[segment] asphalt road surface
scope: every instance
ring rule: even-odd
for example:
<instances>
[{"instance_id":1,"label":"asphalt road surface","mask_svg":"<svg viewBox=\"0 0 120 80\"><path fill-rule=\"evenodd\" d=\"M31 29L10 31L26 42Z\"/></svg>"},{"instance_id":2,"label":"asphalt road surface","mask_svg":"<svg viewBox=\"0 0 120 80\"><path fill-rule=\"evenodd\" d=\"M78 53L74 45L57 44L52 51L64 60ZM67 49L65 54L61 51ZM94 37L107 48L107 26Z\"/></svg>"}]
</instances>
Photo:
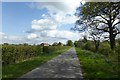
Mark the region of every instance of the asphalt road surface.
<instances>
[{"instance_id":1,"label":"asphalt road surface","mask_svg":"<svg viewBox=\"0 0 120 80\"><path fill-rule=\"evenodd\" d=\"M24 75L19 78L18 80L21 80L23 78L30 78L28 79L33 78L79 78L83 79L81 68L79 60L76 54L75 48L74 47L72 48L56 57L44 64L36 68Z\"/></svg>"}]
</instances>

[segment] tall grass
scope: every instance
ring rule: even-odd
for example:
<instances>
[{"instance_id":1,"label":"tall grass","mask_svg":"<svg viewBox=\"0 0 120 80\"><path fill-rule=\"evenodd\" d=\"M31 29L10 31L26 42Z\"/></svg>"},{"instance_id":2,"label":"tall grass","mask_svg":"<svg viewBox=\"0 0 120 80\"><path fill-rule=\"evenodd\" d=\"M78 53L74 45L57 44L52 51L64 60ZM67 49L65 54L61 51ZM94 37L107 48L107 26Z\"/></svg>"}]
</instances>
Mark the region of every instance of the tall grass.
<instances>
[{"instance_id":1,"label":"tall grass","mask_svg":"<svg viewBox=\"0 0 120 80\"><path fill-rule=\"evenodd\" d=\"M112 56L111 57L96 53L95 53L88 51L79 49L81 48L76 48L77 55L81 63L83 70L83 74L85 78L89 79L93 78L92 79L98 80L96 79L101 78L105 80L105 78L109 78L110 80L110 78L115 79L119 77L118 71L119 73L120 69L120 68L118 64L118 59L116 59L116 58L112 53Z\"/></svg>"}]
</instances>

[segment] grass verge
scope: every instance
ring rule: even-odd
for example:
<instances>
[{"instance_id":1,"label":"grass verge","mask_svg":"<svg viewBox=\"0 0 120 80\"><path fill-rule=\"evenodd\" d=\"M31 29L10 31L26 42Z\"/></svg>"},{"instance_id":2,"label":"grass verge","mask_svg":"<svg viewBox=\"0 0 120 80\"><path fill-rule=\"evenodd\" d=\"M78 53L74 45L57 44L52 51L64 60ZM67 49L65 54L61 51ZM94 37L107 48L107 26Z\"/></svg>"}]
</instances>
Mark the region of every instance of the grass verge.
<instances>
[{"instance_id":1,"label":"grass verge","mask_svg":"<svg viewBox=\"0 0 120 80\"><path fill-rule=\"evenodd\" d=\"M83 75L85 79L90 80L88 79L97 80L100 78L101 79L102 77L102 80L110 79L114 80L114 79L116 80L116 77L118 80L119 76L118 72L120 71L120 67L118 65L118 61L112 61L109 57L99 54L88 51L82 50L80 48L76 48L77 55L79 59L82 66L83 71Z\"/></svg>"},{"instance_id":2,"label":"grass verge","mask_svg":"<svg viewBox=\"0 0 120 80\"><path fill-rule=\"evenodd\" d=\"M2 77L3 79L1 80L7 80L11 79L9 80L13 79L13 80L21 76L26 73L39 66L48 61L54 57L68 50L70 47L67 47L67 48L60 50L58 50L50 54L43 54L38 56L26 61L14 64L12 64L5 66L2 67Z\"/></svg>"}]
</instances>

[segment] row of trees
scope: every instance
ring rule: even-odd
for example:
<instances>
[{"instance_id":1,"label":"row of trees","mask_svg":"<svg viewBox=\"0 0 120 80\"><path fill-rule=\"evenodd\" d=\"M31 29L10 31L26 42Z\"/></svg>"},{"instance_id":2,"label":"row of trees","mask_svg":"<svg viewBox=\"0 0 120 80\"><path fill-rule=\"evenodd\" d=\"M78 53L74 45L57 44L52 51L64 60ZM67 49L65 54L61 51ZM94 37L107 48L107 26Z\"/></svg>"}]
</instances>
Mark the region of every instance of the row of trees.
<instances>
[{"instance_id":1,"label":"row of trees","mask_svg":"<svg viewBox=\"0 0 120 80\"><path fill-rule=\"evenodd\" d=\"M73 46L73 44L72 40L68 40L66 43L66 44L61 43L63 42L57 42L59 43L55 42L51 45L49 46ZM10 44L13 45L22 45L26 46L30 44L24 43L22 44ZM2 45L9 45L9 43L5 43ZM35 45L35 44L34 43L34 45ZM38 43L38 45L39 45L39 44Z\"/></svg>"},{"instance_id":2,"label":"row of trees","mask_svg":"<svg viewBox=\"0 0 120 80\"><path fill-rule=\"evenodd\" d=\"M66 43L66 45L60 42L56 43L58 42L55 42L51 45L54 46L73 46L73 44L72 40L68 40Z\"/></svg>"},{"instance_id":3,"label":"row of trees","mask_svg":"<svg viewBox=\"0 0 120 80\"><path fill-rule=\"evenodd\" d=\"M114 54L114 52L117 57L120 52L120 41L118 38L116 41L116 48L113 50L110 49L109 41L105 41L99 42L99 46L97 47L97 51L96 49L96 45L94 45L94 41L92 40L88 40L85 38L74 42L75 47L81 48L83 50L88 50L93 52L102 54L107 55L111 55L111 53Z\"/></svg>"},{"instance_id":4,"label":"row of trees","mask_svg":"<svg viewBox=\"0 0 120 80\"><path fill-rule=\"evenodd\" d=\"M120 35L120 2L86 2L85 4L81 4L80 7L78 7L75 15L79 18L76 22L76 26L71 29L76 31L76 30L80 32L84 30L84 31L88 31L96 46L96 50L99 45L99 44L101 37L108 38L109 40L111 49L114 49L116 45L115 40L116 37L119 33ZM107 36L103 36L103 34L107 34Z\"/></svg>"}]
</instances>

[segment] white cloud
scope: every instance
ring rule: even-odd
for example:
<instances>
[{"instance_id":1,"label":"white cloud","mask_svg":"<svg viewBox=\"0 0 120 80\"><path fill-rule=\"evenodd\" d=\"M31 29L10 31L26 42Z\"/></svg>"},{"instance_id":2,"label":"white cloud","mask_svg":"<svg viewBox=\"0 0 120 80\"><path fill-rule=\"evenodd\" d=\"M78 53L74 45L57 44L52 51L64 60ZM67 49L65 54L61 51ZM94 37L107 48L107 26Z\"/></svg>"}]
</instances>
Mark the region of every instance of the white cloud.
<instances>
[{"instance_id":1,"label":"white cloud","mask_svg":"<svg viewBox=\"0 0 120 80\"><path fill-rule=\"evenodd\" d=\"M7 38L6 34L2 32L0 32L0 40L2 40L2 38Z\"/></svg>"},{"instance_id":2,"label":"white cloud","mask_svg":"<svg viewBox=\"0 0 120 80\"><path fill-rule=\"evenodd\" d=\"M14 36L16 35L10 35L0 32L0 37L1 39L0 40L3 40L1 41L0 42L0 44L4 43L17 44L27 43L30 44L36 44L42 40L40 40L38 39L37 41L37 38L40 37L36 34L31 33L33 34L23 35L25 36L20 35ZM2 37L1 35L2 33ZM35 38L36 38L36 39L35 39Z\"/></svg>"},{"instance_id":3,"label":"white cloud","mask_svg":"<svg viewBox=\"0 0 120 80\"><path fill-rule=\"evenodd\" d=\"M6 33L0 33L1 34L2 34L2 42L0 43L4 43L19 44L25 43L32 44L41 44L41 42L45 42L51 44L55 42L59 42L66 43L67 40L73 40L74 41L80 39L78 38L82 38L80 37L85 33L78 34L80 33L74 32L73 32L65 30L59 31L61 30L51 30L45 31L46 30L39 32L39 34L32 33L24 36L20 36L10 35L4 34Z\"/></svg>"},{"instance_id":4,"label":"white cloud","mask_svg":"<svg viewBox=\"0 0 120 80\"><path fill-rule=\"evenodd\" d=\"M67 15L69 16L65 16L63 19L62 23L65 24L74 24L76 21L77 19L78 18L73 15Z\"/></svg>"},{"instance_id":5,"label":"white cloud","mask_svg":"<svg viewBox=\"0 0 120 80\"><path fill-rule=\"evenodd\" d=\"M29 4L29 7L33 8L42 9L46 8L50 13L62 13L66 14L70 13L74 13L74 11L75 11L77 6L79 5L82 0L75 0L69 1L71 0L66 0L60 1L62 0L58 0L55 2L49 2L51 1L47 2L38 2Z\"/></svg>"},{"instance_id":6,"label":"white cloud","mask_svg":"<svg viewBox=\"0 0 120 80\"><path fill-rule=\"evenodd\" d=\"M72 0L74 1L64 0L65 1L58 0L58 3L57 1L55 2L42 2L30 3L28 6L31 8L36 8L42 10L43 9L47 9L48 11L48 15L45 15L45 14L41 16L48 20L52 21L54 23L59 23L60 26L61 23L64 24L62 23L66 24L70 24L75 23L76 19L76 16L75 18L74 14L76 11L76 9L79 5L82 0ZM37 27L39 26L34 26Z\"/></svg>"},{"instance_id":7,"label":"white cloud","mask_svg":"<svg viewBox=\"0 0 120 80\"><path fill-rule=\"evenodd\" d=\"M69 39L74 40L75 39L79 39L79 33L69 31L65 30L59 31L61 30L51 30L49 31L43 31L40 33L42 37L52 37L60 39L60 38L63 39L67 39L65 40Z\"/></svg>"},{"instance_id":8,"label":"white cloud","mask_svg":"<svg viewBox=\"0 0 120 80\"><path fill-rule=\"evenodd\" d=\"M32 23L32 29L40 31L43 30L53 30L57 28L57 26L55 22L50 19L41 19L39 20L33 20Z\"/></svg>"},{"instance_id":9,"label":"white cloud","mask_svg":"<svg viewBox=\"0 0 120 80\"><path fill-rule=\"evenodd\" d=\"M63 26L65 24L74 24L77 18L76 18L74 14L76 10L76 9L79 5L81 0L76 0L72 1L66 0L63 2L41 2L31 3L29 6L32 8L36 8L41 10L43 9L47 9L48 11L48 13L46 14L44 14L40 17L42 17L41 19L37 20L36 19L32 21L31 30L33 31L26 31L29 32L37 32L39 33L41 37L41 41L47 41L51 43L53 43L55 41L60 41L64 42L69 39L74 40L78 40L80 36L79 33L68 31L70 30L58 30L58 26L60 29L60 26ZM29 38L31 38L31 36L32 35L27 35L30 36Z\"/></svg>"},{"instance_id":10,"label":"white cloud","mask_svg":"<svg viewBox=\"0 0 120 80\"><path fill-rule=\"evenodd\" d=\"M5 43L13 43L11 44L15 43L19 43L24 42L24 38L20 36L8 35L4 33L3 32L2 36L0 35L1 36L1 40L2 40L0 43L0 44Z\"/></svg>"},{"instance_id":11,"label":"white cloud","mask_svg":"<svg viewBox=\"0 0 120 80\"><path fill-rule=\"evenodd\" d=\"M4 35L6 33L0 32L0 36Z\"/></svg>"},{"instance_id":12,"label":"white cloud","mask_svg":"<svg viewBox=\"0 0 120 80\"><path fill-rule=\"evenodd\" d=\"M42 17L44 18L37 20L33 20L32 23L31 29L32 27L32 29L37 31L48 30L55 30L60 26L62 26L62 24L74 24L76 20L76 17L73 15L68 15L64 16L63 14L56 14L52 15L54 14L50 15L52 16L43 14Z\"/></svg>"},{"instance_id":13,"label":"white cloud","mask_svg":"<svg viewBox=\"0 0 120 80\"><path fill-rule=\"evenodd\" d=\"M27 38L30 39L34 39L39 37L37 36L39 35L35 34L32 33L28 35Z\"/></svg>"},{"instance_id":14,"label":"white cloud","mask_svg":"<svg viewBox=\"0 0 120 80\"><path fill-rule=\"evenodd\" d=\"M47 9L48 12L45 15L44 13L41 17L43 18L36 20L38 19L34 19L32 22L31 26L31 30L25 32L27 32L30 34L23 36L13 36L4 34L3 42L14 43L30 43L35 44L33 43L37 44L41 42L47 42L49 43L58 42L60 41L65 43L66 41L70 39L73 40L78 40L81 35L79 35L79 33L68 31L70 30L58 30L58 27L63 26L63 24L71 24L75 23L76 19L76 17L74 15L75 12L77 7L79 6L81 0L71 0L73 1L67 0L59 0L55 2L38 2L27 4L30 8L36 8L41 10L46 9ZM36 33L37 31L37 35Z\"/></svg>"}]
</instances>

